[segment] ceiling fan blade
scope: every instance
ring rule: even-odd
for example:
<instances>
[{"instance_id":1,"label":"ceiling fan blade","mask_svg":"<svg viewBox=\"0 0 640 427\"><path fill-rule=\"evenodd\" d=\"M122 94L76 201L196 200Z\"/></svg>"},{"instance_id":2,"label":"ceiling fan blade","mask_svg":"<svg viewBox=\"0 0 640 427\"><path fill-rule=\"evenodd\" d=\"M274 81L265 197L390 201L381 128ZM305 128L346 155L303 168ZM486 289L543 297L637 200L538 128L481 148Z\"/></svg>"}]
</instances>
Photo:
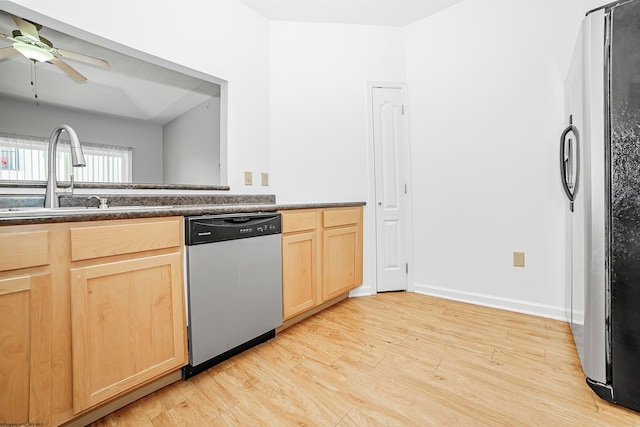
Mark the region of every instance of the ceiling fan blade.
<instances>
[{"instance_id":1,"label":"ceiling fan blade","mask_svg":"<svg viewBox=\"0 0 640 427\"><path fill-rule=\"evenodd\" d=\"M35 41L39 41L40 39L37 28L34 24L14 15L11 15L18 28L23 36L30 38Z\"/></svg>"},{"instance_id":2,"label":"ceiling fan blade","mask_svg":"<svg viewBox=\"0 0 640 427\"><path fill-rule=\"evenodd\" d=\"M4 59L14 55L20 53L11 46L8 47L0 48L0 59Z\"/></svg>"},{"instance_id":3,"label":"ceiling fan blade","mask_svg":"<svg viewBox=\"0 0 640 427\"><path fill-rule=\"evenodd\" d=\"M47 62L50 62L56 66L68 75L74 80L78 82L84 82L87 80L86 77L81 74L65 62L56 57Z\"/></svg>"},{"instance_id":4,"label":"ceiling fan blade","mask_svg":"<svg viewBox=\"0 0 640 427\"><path fill-rule=\"evenodd\" d=\"M105 69L109 69L110 65L108 61L101 59L78 53L56 48L55 51L64 57L70 59L94 65Z\"/></svg>"}]
</instances>

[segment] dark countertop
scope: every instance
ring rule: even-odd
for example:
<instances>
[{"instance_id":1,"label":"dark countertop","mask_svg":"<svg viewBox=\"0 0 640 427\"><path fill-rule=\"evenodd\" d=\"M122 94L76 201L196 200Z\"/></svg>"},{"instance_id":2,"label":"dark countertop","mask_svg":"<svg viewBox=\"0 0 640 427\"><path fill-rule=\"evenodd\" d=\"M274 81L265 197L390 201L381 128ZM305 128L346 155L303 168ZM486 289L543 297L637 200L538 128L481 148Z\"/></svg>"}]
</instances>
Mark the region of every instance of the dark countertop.
<instances>
[{"instance_id":1,"label":"dark countertop","mask_svg":"<svg viewBox=\"0 0 640 427\"><path fill-rule=\"evenodd\" d=\"M25 208L16 211L0 210L0 225L14 225L71 222L119 219L144 218L171 216L191 216L215 214L265 212L282 210L365 206L365 202L338 202L332 203L280 204L225 204L158 206L116 206L106 209L74 207L68 207L51 210L43 209L39 210L35 209Z\"/></svg>"},{"instance_id":2,"label":"dark countertop","mask_svg":"<svg viewBox=\"0 0 640 427\"><path fill-rule=\"evenodd\" d=\"M109 206L173 206L196 205L268 205L276 203L275 195L265 194L160 194L153 195L137 194L107 194L101 193L95 195L107 199ZM44 206L44 195L6 195L0 194L0 209L33 207ZM65 207L98 207L98 201L90 198L94 196L74 194L75 195L63 195L59 198L60 206Z\"/></svg>"}]
</instances>

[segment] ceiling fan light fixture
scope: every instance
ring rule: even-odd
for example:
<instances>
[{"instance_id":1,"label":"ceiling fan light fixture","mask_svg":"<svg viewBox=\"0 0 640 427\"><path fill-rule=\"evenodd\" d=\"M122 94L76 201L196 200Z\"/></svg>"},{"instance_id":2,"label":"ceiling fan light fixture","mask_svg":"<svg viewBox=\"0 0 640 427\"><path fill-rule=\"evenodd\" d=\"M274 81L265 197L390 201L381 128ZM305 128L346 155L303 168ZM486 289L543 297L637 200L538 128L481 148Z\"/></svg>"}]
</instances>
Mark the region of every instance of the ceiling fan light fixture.
<instances>
[{"instance_id":1,"label":"ceiling fan light fixture","mask_svg":"<svg viewBox=\"0 0 640 427\"><path fill-rule=\"evenodd\" d=\"M50 60L54 58L54 56L51 52L30 44L17 42L13 44L13 48L21 54L27 58L33 61L40 62L45 62Z\"/></svg>"}]
</instances>

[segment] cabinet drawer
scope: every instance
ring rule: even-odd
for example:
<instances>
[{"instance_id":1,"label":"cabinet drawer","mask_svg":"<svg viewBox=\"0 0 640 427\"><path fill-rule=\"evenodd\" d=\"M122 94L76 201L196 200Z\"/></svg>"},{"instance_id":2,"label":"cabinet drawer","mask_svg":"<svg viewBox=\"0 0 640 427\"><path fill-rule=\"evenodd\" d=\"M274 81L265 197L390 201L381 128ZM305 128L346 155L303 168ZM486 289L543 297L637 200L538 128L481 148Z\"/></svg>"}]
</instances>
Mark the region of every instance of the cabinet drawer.
<instances>
[{"instance_id":1,"label":"cabinet drawer","mask_svg":"<svg viewBox=\"0 0 640 427\"><path fill-rule=\"evenodd\" d=\"M182 216L177 218L152 220L143 222L92 226L72 227L70 231L71 239L71 255L72 261L76 261L159 249L182 246Z\"/></svg>"},{"instance_id":2,"label":"cabinet drawer","mask_svg":"<svg viewBox=\"0 0 640 427\"><path fill-rule=\"evenodd\" d=\"M12 270L16 269L40 266L49 264L49 231L35 231L3 234L1 237L2 244L0 246L0 271Z\"/></svg>"},{"instance_id":3,"label":"cabinet drawer","mask_svg":"<svg viewBox=\"0 0 640 427\"><path fill-rule=\"evenodd\" d=\"M282 233L303 231L316 229L317 221L317 213L313 210L304 210L306 211L290 212L282 212Z\"/></svg>"},{"instance_id":4,"label":"cabinet drawer","mask_svg":"<svg viewBox=\"0 0 640 427\"><path fill-rule=\"evenodd\" d=\"M327 210L323 212L323 227L330 227L347 225L354 224L358 224L361 219L361 208L348 209L344 209L331 210Z\"/></svg>"}]
</instances>

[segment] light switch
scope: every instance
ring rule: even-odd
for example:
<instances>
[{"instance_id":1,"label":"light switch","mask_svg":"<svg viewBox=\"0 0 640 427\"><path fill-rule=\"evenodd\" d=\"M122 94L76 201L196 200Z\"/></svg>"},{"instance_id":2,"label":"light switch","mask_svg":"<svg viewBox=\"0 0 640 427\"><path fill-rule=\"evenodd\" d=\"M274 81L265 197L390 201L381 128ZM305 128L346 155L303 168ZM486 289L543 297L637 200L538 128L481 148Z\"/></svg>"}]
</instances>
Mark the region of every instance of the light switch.
<instances>
[{"instance_id":1,"label":"light switch","mask_svg":"<svg viewBox=\"0 0 640 427\"><path fill-rule=\"evenodd\" d=\"M524 256L524 252L513 252L513 266L516 267L524 267L525 265Z\"/></svg>"},{"instance_id":2,"label":"light switch","mask_svg":"<svg viewBox=\"0 0 640 427\"><path fill-rule=\"evenodd\" d=\"M252 184L252 172L250 171L245 171L244 176L245 185L247 186L251 186Z\"/></svg>"},{"instance_id":3,"label":"light switch","mask_svg":"<svg viewBox=\"0 0 640 427\"><path fill-rule=\"evenodd\" d=\"M262 186L268 186L269 184L269 174L267 173L262 173L261 176L261 180Z\"/></svg>"}]
</instances>

